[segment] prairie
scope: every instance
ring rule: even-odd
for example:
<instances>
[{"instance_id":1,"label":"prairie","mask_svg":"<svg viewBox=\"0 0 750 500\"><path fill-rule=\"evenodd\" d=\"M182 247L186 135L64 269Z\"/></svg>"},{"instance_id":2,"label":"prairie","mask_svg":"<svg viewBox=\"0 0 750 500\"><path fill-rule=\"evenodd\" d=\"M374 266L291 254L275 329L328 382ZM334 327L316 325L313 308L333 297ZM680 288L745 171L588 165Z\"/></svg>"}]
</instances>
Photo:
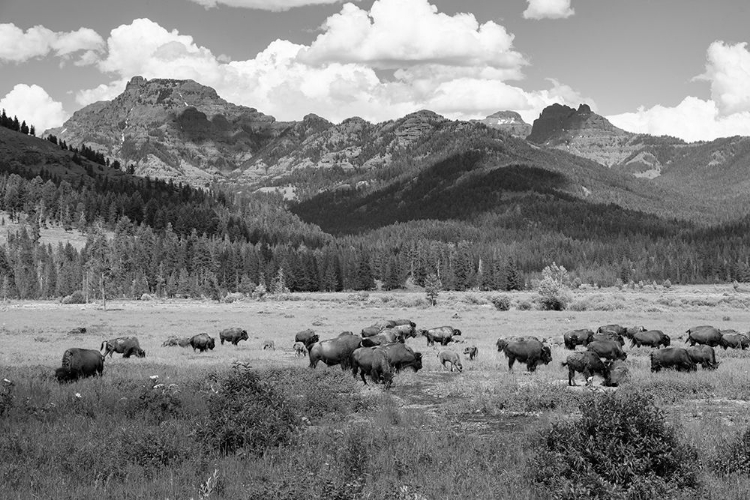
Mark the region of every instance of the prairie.
<instances>
[{"instance_id":1,"label":"prairie","mask_svg":"<svg viewBox=\"0 0 750 500\"><path fill-rule=\"evenodd\" d=\"M575 291L572 303L578 310L555 311L519 310L535 296L530 292L508 293L512 309L499 312L489 300L496 292L440 293L435 307L428 306L422 292L296 294L259 301L249 300L227 304L205 301L108 301L106 311L98 304L66 305L50 302L10 302L2 304L0 377L8 380L0 391L0 475L9 497L148 498L546 498L551 494L529 485L527 462L539 432L553 423L577 418L580 398L589 392L604 391L596 377L594 389L567 387L567 370L560 366L569 352L556 343L565 331L614 323L663 330L677 347L684 344L680 337L690 327L706 324L746 332L750 323L750 295L727 285L714 286ZM649 372L649 349L627 345L630 381L617 390L649 394L683 441L699 452L701 487L686 497L744 498L750 482L746 476L719 477L712 467L724 449L748 428L750 400L750 351L717 350L718 370L693 373ZM310 327L324 339L390 318L409 318L420 327L450 325L461 330L463 343L428 347L423 337L406 341L425 357L422 371L397 374L391 391L356 380L336 367L307 368L308 359L294 357L294 333ZM220 453L207 444L206 432L221 433L222 426L255 425L270 419L242 408L218 413L212 399L225 375L233 370L248 370L271 382L286 399L281 405L306 422L277 444L259 452ZM59 386L51 377L67 347L99 348L104 339L136 335L148 356L144 359L107 358L103 377ZM495 350L496 339L513 335L534 335L551 341L553 361L530 375L518 363L509 374L506 358ZM217 339L216 349L203 353L161 345L169 336L186 337L205 331ZM441 348L462 352L466 345L477 345L480 354L473 362L462 356L464 372L446 372L436 357ZM235 346L218 343L218 331L235 325L247 329L250 339ZM274 340L276 350L261 349L266 340ZM86 327L86 333L70 333L76 327Z\"/></svg>"}]
</instances>

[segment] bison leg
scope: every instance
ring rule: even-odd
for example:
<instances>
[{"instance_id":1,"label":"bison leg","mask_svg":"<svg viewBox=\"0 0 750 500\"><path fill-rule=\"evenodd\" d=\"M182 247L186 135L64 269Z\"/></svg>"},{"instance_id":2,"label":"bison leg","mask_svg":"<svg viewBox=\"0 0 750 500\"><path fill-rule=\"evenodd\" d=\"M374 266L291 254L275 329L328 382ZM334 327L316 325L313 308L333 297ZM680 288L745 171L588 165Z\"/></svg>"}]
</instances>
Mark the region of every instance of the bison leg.
<instances>
[{"instance_id":1,"label":"bison leg","mask_svg":"<svg viewBox=\"0 0 750 500\"><path fill-rule=\"evenodd\" d=\"M515 362L515 358L513 356L509 356L508 363L508 369L509 373L512 372L512 368Z\"/></svg>"},{"instance_id":2,"label":"bison leg","mask_svg":"<svg viewBox=\"0 0 750 500\"><path fill-rule=\"evenodd\" d=\"M568 385L571 386L577 386L576 382L575 381L575 370L572 366L568 366L569 376L569 380Z\"/></svg>"}]
</instances>

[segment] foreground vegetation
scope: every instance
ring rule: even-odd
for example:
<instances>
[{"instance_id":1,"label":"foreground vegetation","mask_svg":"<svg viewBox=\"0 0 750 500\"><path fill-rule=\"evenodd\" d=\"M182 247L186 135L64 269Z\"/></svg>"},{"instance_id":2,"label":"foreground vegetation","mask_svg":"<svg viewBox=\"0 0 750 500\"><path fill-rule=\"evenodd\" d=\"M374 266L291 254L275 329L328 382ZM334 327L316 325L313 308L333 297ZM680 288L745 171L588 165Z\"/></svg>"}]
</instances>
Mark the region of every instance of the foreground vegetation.
<instances>
[{"instance_id":1,"label":"foreground vegetation","mask_svg":"<svg viewBox=\"0 0 750 500\"><path fill-rule=\"evenodd\" d=\"M476 498L744 498L749 487L750 353L743 351L718 351L720 366L716 371L650 374L647 348L627 348L631 380L614 393L567 388L567 372L559 363L570 352L553 345L553 362L528 376L520 365L509 375L506 360L493 349L498 336L535 334L553 339L566 329L615 322L659 328L674 336L697 323L745 330L750 318L741 295L727 302L724 290L673 289L648 292L620 292L622 309L563 312L518 309L526 295L510 293L511 311L499 311L481 294L441 295L435 308L414 296L367 297L345 294L299 296L297 300L219 304L207 302L113 303L106 312L94 305L64 306L52 303L5 303L3 317L0 384L0 472L5 498L280 498L399 498L403 499ZM451 324L463 330L466 342L480 347L477 361L464 361L464 373L445 372L424 339L409 339L408 344L425 355L423 371L396 375L393 390L367 386L335 367L309 370L306 359L294 357L291 347L294 332L311 326L325 338L390 317L409 317L423 327ZM59 386L51 376L67 347L98 348L102 339L136 334L147 352L146 359L107 359L103 377ZM171 334L182 336L237 325L247 328L251 339L236 346L225 345L203 354L160 344ZM262 350L264 340L276 340L276 351ZM590 291L575 300L591 300L602 292ZM87 333L70 333L73 326L87 326ZM462 351L462 344L446 348Z\"/></svg>"}]
</instances>

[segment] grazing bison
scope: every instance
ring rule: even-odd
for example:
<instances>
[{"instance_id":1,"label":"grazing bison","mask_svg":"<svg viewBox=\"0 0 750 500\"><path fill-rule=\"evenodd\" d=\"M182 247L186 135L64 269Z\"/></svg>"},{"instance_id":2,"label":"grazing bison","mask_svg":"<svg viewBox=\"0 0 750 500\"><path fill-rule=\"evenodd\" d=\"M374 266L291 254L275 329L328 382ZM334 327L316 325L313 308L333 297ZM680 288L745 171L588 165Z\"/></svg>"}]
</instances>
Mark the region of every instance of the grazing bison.
<instances>
[{"instance_id":1,"label":"grazing bison","mask_svg":"<svg viewBox=\"0 0 750 500\"><path fill-rule=\"evenodd\" d=\"M601 358L605 358L611 360L619 359L620 360L624 360L627 358L627 354L622 350L622 346L617 342L613 340L598 340L590 343L586 346L587 350L595 353Z\"/></svg>"},{"instance_id":2,"label":"grazing bison","mask_svg":"<svg viewBox=\"0 0 750 500\"><path fill-rule=\"evenodd\" d=\"M359 370L363 383L367 385L365 376L369 375L371 379L374 383L383 382L387 390L392 384L393 375L391 366L384 351L373 347L361 347L356 349L351 355L352 373L355 378Z\"/></svg>"},{"instance_id":3,"label":"grazing bison","mask_svg":"<svg viewBox=\"0 0 750 500\"><path fill-rule=\"evenodd\" d=\"M594 373L600 375L606 382L609 378L609 365L601 360L597 354L591 351L585 351L581 352L576 352L568 355L566 361L561 365L568 368L569 375L568 386L576 386L575 377L575 372L581 372L586 380L586 386L591 385Z\"/></svg>"},{"instance_id":4,"label":"grazing bison","mask_svg":"<svg viewBox=\"0 0 750 500\"><path fill-rule=\"evenodd\" d=\"M720 330L714 327L706 325L691 328L686 331L687 335L686 343L689 342L691 347L697 344L707 345L715 348L721 344L721 334Z\"/></svg>"},{"instance_id":5,"label":"grazing bison","mask_svg":"<svg viewBox=\"0 0 750 500\"><path fill-rule=\"evenodd\" d=\"M604 385L610 387L617 387L628 380L629 376L629 370L626 362L619 360L605 363L609 365L609 378L604 380Z\"/></svg>"},{"instance_id":6,"label":"grazing bison","mask_svg":"<svg viewBox=\"0 0 750 500\"><path fill-rule=\"evenodd\" d=\"M295 342L293 346L293 348L295 352L295 356L297 357L301 357L307 354L307 350L303 342Z\"/></svg>"},{"instance_id":7,"label":"grazing bison","mask_svg":"<svg viewBox=\"0 0 750 500\"><path fill-rule=\"evenodd\" d=\"M178 346L178 341L179 341L178 337L174 336L170 336L169 338L162 343L162 347Z\"/></svg>"},{"instance_id":8,"label":"grazing bison","mask_svg":"<svg viewBox=\"0 0 750 500\"><path fill-rule=\"evenodd\" d=\"M687 348L687 351L690 358L696 365L700 364L703 369L716 369L719 364L716 360L715 353L713 347L702 345Z\"/></svg>"},{"instance_id":9,"label":"grazing bison","mask_svg":"<svg viewBox=\"0 0 750 500\"><path fill-rule=\"evenodd\" d=\"M463 351L465 355L468 355L469 359L470 360L474 360L478 354L478 349L477 347L472 345L473 346L469 346L465 347L464 351Z\"/></svg>"},{"instance_id":10,"label":"grazing bison","mask_svg":"<svg viewBox=\"0 0 750 500\"><path fill-rule=\"evenodd\" d=\"M720 346L726 350L729 347L736 349L740 349L744 350L750 347L750 338L746 335L733 330L721 330L721 335Z\"/></svg>"},{"instance_id":11,"label":"grazing bison","mask_svg":"<svg viewBox=\"0 0 750 500\"><path fill-rule=\"evenodd\" d=\"M181 347L187 347L191 345L191 337L186 337L178 339L178 345Z\"/></svg>"},{"instance_id":12,"label":"grazing bison","mask_svg":"<svg viewBox=\"0 0 750 500\"><path fill-rule=\"evenodd\" d=\"M602 325L597 329L596 333L612 333L616 335L620 335L621 336L626 335L628 329L618 324L610 324L608 325Z\"/></svg>"},{"instance_id":13,"label":"grazing bison","mask_svg":"<svg viewBox=\"0 0 750 500\"><path fill-rule=\"evenodd\" d=\"M380 333L381 329L379 326L373 326L366 327L361 330L361 335L363 338L367 337L371 337L376 335Z\"/></svg>"},{"instance_id":14,"label":"grazing bison","mask_svg":"<svg viewBox=\"0 0 750 500\"><path fill-rule=\"evenodd\" d=\"M67 335L76 335L85 334L88 330L84 327L75 327L68 331Z\"/></svg>"},{"instance_id":15,"label":"grazing bison","mask_svg":"<svg viewBox=\"0 0 750 500\"><path fill-rule=\"evenodd\" d=\"M385 354L390 364L397 373L406 368L410 368L415 372L419 371L422 367L422 353L418 352L414 352L411 348L401 343L394 343L377 347L377 349L382 350Z\"/></svg>"},{"instance_id":16,"label":"grazing bison","mask_svg":"<svg viewBox=\"0 0 750 500\"><path fill-rule=\"evenodd\" d=\"M207 350L213 350L215 346L215 339L211 337L206 333L200 333L190 338L190 344L194 351L194 353L197 349L201 353Z\"/></svg>"},{"instance_id":17,"label":"grazing bison","mask_svg":"<svg viewBox=\"0 0 750 500\"><path fill-rule=\"evenodd\" d=\"M140 347L137 337L122 337L103 341L101 345L100 350L104 351L102 355L111 357L114 352L123 354L123 358L128 358L134 355L142 358L146 356L146 352L142 349Z\"/></svg>"},{"instance_id":18,"label":"grazing bison","mask_svg":"<svg viewBox=\"0 0 750 500\"><path fill-rule=\"evenodd\" d=\"M311 345L319 341L319 336L311 329L307 329L297 333L295 336L295 342L302 342L305 346L309 352Z\"/></svg>"},{"instance_id":19,"label":"grazing bison","mask_svg":"<svg viewBox=\"0 0 750 500\"><path fill-rule=\"evenodd\" d=\"M508 364L509 372L512 372L512 367L516 360L527 365L527 372L534 372L539 363L548 364L552 360L550 347L545 345L535 337L517 337L506 340L501 338L497 342L498 352L502 351L508 359Z\"/></svg>"},{"instance_id":20,"label":"grazing bison","mask_svg":"<svg viewBox=\"0 0 750 500\"><path fill-rule=\"evenodd\" d=\"M271 350L275 350L275 342L272 340L265 340L262 345L262 349L265 350L269 349Z\"/></svg>"},{"instance_id":21,"label":"grazing bison","mask_svg":"<svg viewBox=\"0 0 750 500\"><path fill-rule=\"evenodd\" d=\"M80 378L102 375L104 363L104 356L99 351L91 349L72 348L65 350L62 360L62 366L56 370L55 375L59 382L67 382L74 381Z\"/></svg>"},{"instance_id":22,"label":"grazing bison","mask_svg":"<svg viewBox=\"0 0 750 500\"><path fill-rule=\"evenodd\" d=\"M668 347L668 348L652 351L650 355L651 367L651 372L657 372L664 368L673 368L679 371L697 371L696 363L691 358L687 350L683 348L678 348Z\"/></svg>"},{"instance_id":23,"label":"grazing bison","mask_svg":"<svg viewBox=\"0 0 750 500\"><path fill-rule=\"evenodd\" d=\"M427 345L429 346L433 345L436 341L445 346L452 340L453 336L461 336L461 331L450 326L442 326L429 329L423 329L419 331L419 334L427 338Z\"/></svg>"},{"instance_id":24,"label":"grazing bison","mask_svg":"<svg viewBox=\"0 0 750 500\"><path fill-rule=\"evenodd\" d=\"M235 327L222 330L219 334L221 344L223 345L225 341L229 341L232 345L237 346L239 341L243 340L248 341L248 335L247 331L239 327Z\"/></svg>"},{"instance_id":25,"label":"grazing bison","mask_svg":"<svg viewBox=\"0 0 750 500\"><path fill-rule=\"evenodd\" d=\"M463 368L461 363L459 354L453 351L444 350L439 352L437 356L443 368L447 370L446 363L450 363L450 371L452 372L457 369L460 373Z\"/></svg>"},{"instance_id":26,"label":"grazing bison","mask_svg":"<svg viewBox=\"0 0 750 500\"><path fill-rule=\"evenodd\" d=\"M633 327L628 327L623 335L627 338L632 338L635 333L647 331L646 327L640 326L635 326Z\"/></svg>"},{"instance_id":27,"label":"grazing bison","mask_svg":"<svg viewBox=\"0 0 750 500\"><path fill-rule=\"evenodd\" d=\"M667 347L670 345L671 341L670 337L659 330L648 330L650 331L636 332L631 338L631 347L635 347L648 346L654 348L658 348L661 346Z\"/></svg>"},{"instance_id":28,"label":"grazing bison","mask_svg":"<svg viewBox=\"0 0 750 500\"><path fill-rule=\"evenodd\" d=\"M624 337L621 335L613 332L605 331L603 332L598 332L593 334L589 342L600 341L607 341L607 340L616 342L622 347L625 343Z\"/></svg>"},{"instance_id":29,"label":"grazing bison","mask_svg":"<svg viewBox=\"0 0 750 500\"><path fill-rule=\"evenodd\" d=\"M584 346L591 342L594 334L593 330L587 329L579 329L566 332L563 336L564 344L567 349L574 350L577 345L582 345Z\"/></svg>"},{"instance_id":30,"label":"grazing bison","mask_svg":"<svg viewBox=\"0 0 750 500\"><path fill-rule=\"evenodd\" d=\"M329 366L340 364L343 371L349 369L351 365L351 355L357 348L361 347L362 339L360 336L345 336L314 343L312 346L308 347L308 351L310 362L310 368L315 368L320 360Z\"/></svg>"}]
</instances>

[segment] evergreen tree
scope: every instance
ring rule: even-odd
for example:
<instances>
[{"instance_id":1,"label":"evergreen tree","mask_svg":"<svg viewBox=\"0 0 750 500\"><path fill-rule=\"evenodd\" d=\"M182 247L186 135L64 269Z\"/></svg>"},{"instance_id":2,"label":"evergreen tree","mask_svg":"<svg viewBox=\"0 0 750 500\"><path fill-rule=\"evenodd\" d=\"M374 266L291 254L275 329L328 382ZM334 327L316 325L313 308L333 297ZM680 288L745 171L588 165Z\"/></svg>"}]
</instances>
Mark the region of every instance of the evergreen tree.
<instances>
[{"instance_id":1,"label":"evergreen tree","mask_svg":"<svg viewBox=\"0 0 750 500\"><path fill-rule=\"evenodd\" d=\"M516 259L513 257L508 257L505 267L504 271L506 283L504 288L508 291L517 290L521 290L523 287L523 282L517 267Z\"/></svg>"},{"instance_id":2,"label":"evergreen tree","mask_svg":"<svg viewBox=\"0 0 750 500\"><path fill-rule=\"evenodd\" d=\"M425 278L425 291L428 299L433 307L436 305L436 300L438 296L440 291L443 289L443 285L439 277L436 274L432 273Z\"/></svg>"}]
</instances>

